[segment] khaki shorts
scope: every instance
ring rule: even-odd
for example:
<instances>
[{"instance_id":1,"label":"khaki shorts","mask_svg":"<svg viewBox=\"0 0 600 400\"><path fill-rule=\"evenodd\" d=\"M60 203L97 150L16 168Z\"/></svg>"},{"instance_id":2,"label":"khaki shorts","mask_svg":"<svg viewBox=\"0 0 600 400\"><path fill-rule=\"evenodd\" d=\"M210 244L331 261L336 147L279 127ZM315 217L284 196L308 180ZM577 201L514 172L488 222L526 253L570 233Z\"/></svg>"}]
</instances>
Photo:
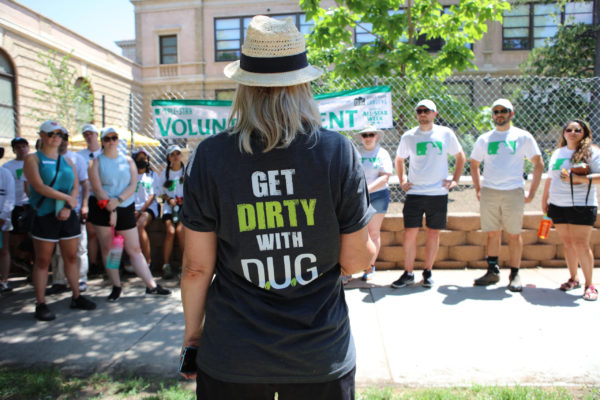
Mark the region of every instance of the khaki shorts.
<instances>
[{"instance_id":1,"label":"khaki shorts","mask_svg":"<svg viewBox=\"0 0 600 400\"><path fill-rule=\"evenodd\" d=\"M485 187L482 187L480 194L480 208L481 228L483 232L497 231L502 230L503 225L505 231L510 234L520 234L522 227L522 223L524 211L524 190L521 188L510 190L498 190Z\"/></svg>"}]
</instances>

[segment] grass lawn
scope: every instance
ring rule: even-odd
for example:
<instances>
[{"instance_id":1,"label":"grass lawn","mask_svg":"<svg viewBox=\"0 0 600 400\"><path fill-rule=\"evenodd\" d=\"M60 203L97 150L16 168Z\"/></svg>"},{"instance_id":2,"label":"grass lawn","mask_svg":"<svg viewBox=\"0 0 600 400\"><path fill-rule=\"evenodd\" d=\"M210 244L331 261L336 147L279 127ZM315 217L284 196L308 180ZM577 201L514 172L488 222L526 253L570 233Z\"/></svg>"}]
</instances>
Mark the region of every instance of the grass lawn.
<instances>
[{"instance_id":1,"label":"grass lawn","mask_svg":"<svg viewBox=\"0 0 600 400\"><path fill-rule=\"evenodd\" d=\"M121 399L174 400L195 399L194 390L195 383L177 379L163 380L135 377L113 377L103 374L97 374L87 378L69 377L54 369L47 369L35 371L25 371L0 368L0 400L59 399ZM600 387L537 387L531 386L505 387L475 386L466 388L408 388L396 387L374 388L358 388L357 393L357 400L385 400L408 399L412 400L465 399L538 400L600 399Z\"/></svg>"}]
</instances>

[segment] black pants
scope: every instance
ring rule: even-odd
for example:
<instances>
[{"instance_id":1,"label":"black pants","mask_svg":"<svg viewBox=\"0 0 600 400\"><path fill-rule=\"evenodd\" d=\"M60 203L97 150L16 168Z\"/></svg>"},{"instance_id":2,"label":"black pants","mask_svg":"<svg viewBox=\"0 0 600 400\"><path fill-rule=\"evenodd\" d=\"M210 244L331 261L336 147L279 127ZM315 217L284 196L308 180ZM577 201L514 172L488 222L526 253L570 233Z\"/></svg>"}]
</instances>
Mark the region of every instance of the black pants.
<instances>
[{"instance_id":1,"label":"black pants","mask_svg":"<svg viewBox=\"0 0 600 400\"><path fill-rule=\"evenodd\" d=\"M273 400L276 392L279 400L355 400L355 368L337 380L321 383L283 384L248 384L224 382L212 378L201 371L198 370L196 395L198 400Z\"/></svg>"}]
</instances>

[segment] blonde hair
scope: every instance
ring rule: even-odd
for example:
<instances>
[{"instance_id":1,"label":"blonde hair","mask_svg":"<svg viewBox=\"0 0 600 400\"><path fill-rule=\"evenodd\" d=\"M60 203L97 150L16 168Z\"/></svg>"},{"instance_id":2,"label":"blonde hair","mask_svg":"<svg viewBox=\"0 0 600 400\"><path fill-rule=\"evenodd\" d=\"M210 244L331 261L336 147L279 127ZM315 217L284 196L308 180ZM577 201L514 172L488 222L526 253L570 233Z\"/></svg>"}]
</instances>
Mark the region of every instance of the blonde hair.
<instances>
[{"instance_id":1,"label":"blonde hair","mask_svg":"<svg viewBox=\"0 0 600 400\"><path fill-rule=\"evenodd\" d=\"M236 122L229 134L238 135L238 143L240 151L252 154L251 138L259 139L264 146L265 153L275 148L287 148L298 134L312 135L320 129L321 124L319 111L311 91L310 82L298 85L282 87L261 87L239 84L236 93L228 126L234 118Z\"/></svg>"}]
</instances>

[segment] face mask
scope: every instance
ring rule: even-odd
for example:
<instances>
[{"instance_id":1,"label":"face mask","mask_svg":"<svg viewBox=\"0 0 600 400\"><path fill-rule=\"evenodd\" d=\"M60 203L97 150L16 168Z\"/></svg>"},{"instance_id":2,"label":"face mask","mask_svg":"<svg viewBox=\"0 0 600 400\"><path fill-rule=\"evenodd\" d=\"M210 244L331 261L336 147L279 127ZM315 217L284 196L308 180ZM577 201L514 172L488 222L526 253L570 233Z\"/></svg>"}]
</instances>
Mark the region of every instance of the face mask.
<instances>
[{"instance_id":1,"label":"face mask","mask_svg":"<svg viewBox=\"0 0 600 400\"><path fill-rule=\"evenodd\" d=\"M148 162L144 160L136 160L135 163L138 169L142 169L150 167L149 166L149 162Z\"/></svg>"}]
</instances>

